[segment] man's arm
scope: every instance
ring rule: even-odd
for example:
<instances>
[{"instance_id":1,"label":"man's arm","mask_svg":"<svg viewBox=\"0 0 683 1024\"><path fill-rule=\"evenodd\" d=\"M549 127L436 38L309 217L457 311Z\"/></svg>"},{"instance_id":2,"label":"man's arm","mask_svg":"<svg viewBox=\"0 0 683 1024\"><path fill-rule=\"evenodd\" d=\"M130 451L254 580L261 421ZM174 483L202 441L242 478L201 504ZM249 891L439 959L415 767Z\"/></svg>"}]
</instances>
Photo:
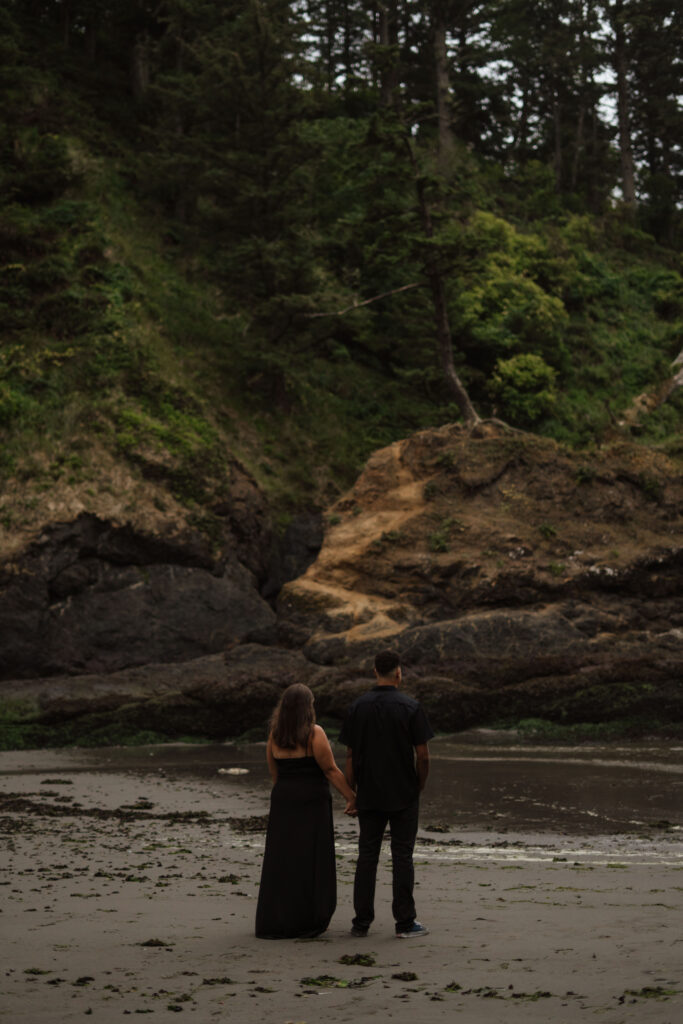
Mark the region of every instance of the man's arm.
<instances>
[{"instance_id":1,"label":"man's arm","mask_svg":"<svg viewBox=\"0 0 683 1024\"><path fill-rule=\"evenodd\" d=\"M416 768L419 784L420 793L424 790L429 772L430 759L428 743L416 745Z\"/></svg>"},{"instance_id":2,"label":"man's arm","mask_svg":"<svg viewBox=\"0 0 683 1024\"><path fill-rule=\"evenodd\" d=\"M349 786L355 791L355 782L353 768L352 747L347 747L345 767L345 776Z\"/></svg>"}]
</instances>

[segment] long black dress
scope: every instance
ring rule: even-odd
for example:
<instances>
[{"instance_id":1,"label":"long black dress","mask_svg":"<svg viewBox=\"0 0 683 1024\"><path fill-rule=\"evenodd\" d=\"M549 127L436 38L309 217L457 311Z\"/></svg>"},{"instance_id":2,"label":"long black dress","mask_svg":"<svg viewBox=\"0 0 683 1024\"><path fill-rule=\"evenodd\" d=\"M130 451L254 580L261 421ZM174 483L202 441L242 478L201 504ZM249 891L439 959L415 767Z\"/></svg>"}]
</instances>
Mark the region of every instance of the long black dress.
<instances>
[{"instance_id":1,"label":"long black dress","mask_svg":"<svg viewBox=\"0 0 683 1024\"><path fill-rule=\"evenodd\" d=\"M315 937L326 930L336 906L336 875L331 795L326 778L312 755L292 758L276 758L278 777L271 794L270 810L256 917L256 937L273 939Z\"/></svg>"}]
</instances>

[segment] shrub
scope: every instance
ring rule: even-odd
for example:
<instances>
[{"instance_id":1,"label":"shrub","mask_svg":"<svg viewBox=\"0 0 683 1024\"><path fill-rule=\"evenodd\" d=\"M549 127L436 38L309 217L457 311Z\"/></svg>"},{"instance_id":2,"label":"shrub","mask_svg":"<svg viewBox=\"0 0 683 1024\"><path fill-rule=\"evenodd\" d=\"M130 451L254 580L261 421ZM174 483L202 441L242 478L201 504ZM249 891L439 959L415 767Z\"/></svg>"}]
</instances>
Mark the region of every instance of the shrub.
<instances>
[{"instance_id":1,"label":"shrub","mask_svg":"<svg viewBox=\"0 0 683 1024\"><path fill-rule=\"evenodd\" d=\"M501 414L512 423L522 426L532 426L553 409L557 398L555 386L556 372L539 356L532 353L523 353L506 360L498 360L490 386L492 396L499 405Z\"/></svg>"},{"instance_id":2,"label":"shrub","mask_svg":"<svg viewBox=\"0 0 683 1024\"><path fill-rule=\"evenodd\" d=\"M13 421L21 414L26 404L26 398L19 392L12 390L8 384L0 381L0 426L10 426Z\"/></svg>"},{"instance_id":3,"label":"shrub","mask_svg":"<svg viewBox=\"0 0 683 1024\"><path fill-rule=\"evenodd\" d=\"M21 134L15 141L14 152L15 168L9 183L16 200L27 202L44 202L58 198L76 178L65 141L60 136L53 134L41 134L35 129L29 129Z\"/></svg>"}]
</instances>

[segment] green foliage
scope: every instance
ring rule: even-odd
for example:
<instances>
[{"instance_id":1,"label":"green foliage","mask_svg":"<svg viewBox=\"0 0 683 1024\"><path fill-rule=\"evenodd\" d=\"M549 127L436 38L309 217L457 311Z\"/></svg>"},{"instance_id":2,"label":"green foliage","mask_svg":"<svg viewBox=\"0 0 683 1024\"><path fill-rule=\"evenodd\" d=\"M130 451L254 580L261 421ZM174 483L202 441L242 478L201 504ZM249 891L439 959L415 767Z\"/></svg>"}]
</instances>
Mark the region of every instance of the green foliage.
<instances>
[{"instance_id":1,"label":"green foliage","mask_svg":"<svg viewBox=\"0 0 683 1024\"><path fill-rule=\"evenodd\" d=\"M478 409L576 445L598 443L639 393L660 386L681 346L683 291L670 167L650 173L646 215L633 218L605 205L617 175L606 125L592 120L594 39L606 26L579 22L576 7L556 35L526 37L523 4L453 11L453 29L469 40L470 70L457 61L458 137L446 174L434 155L432 52L424 9L397 25L398 47L375 46L370 14L352 5L343 26L310 5L167 2L153 10L143 5L72 5L75 19L64 36L48 0L17 1L0 11L0 196L0 476L37 473L35 451L53 469L84 434L163 483L212 529L204 509L227 485L226 450L241 457L283 514L299 504L328 501L349 485L371 451L422 427L441 425L458 416L439 366L426 268L436 264L444 281L456 366ZM639 426L643 438L678 452L682 407L678 392ZM578 126L566 115L558 139L548 98L554 88L564 111L585 111L585 135L575 154ZM129 55L144 38L155 40L145 53L136 100L131 103ZM654 76L668 120L651 108L660 137L669 138L677 116L665 103L665 70ZM636 79L652 46L644 37L632 55ZM522 125L513 82L525 89L531 122ZM509 71L490 71L490 46L507 55ZM433 230L427 231L416 200L418 183L427 199ZM393 107L382 92L385 75L399 76ZM637 94L636 136L643 139L643 96ZM542 25L548 8L534 3ZM580 185L570 186L575 161ZM655 36L664 43L658 12Z\"/></svg>"},{"instance_id":2,"label":"green foliage","mask_svg":"<svg viewBox=\"0 0 683 1024\"><path fill-rule=\"evenodd\" d=\"M595 480L596 472L592 466L586 465L577 467L576 480L579 485L586 485L590 484Z\"/></svg>"},{"instance_id":3,"label":"green foliage","mask_svg":"<svg viewBox=\"0 0 683 1024\"><path fill-rule=\"evenodd\" d=\"M66 140L56 134L43 132L33 127L14 134L12 149L12 158L6 162L0 180L3 191L11 195L15 202L24 203L44 202L55 199L63 194L68 187L75 184L79 176L73 164Z\"/></svg>"},{"instance_id":4,"label":"green foliage","mask_svg":"<svg viewBox=\"0 0 683 1024\"><path fill-rule=\"evenodd\" d=\"M491 382L491 391L494 398L499 404L504 418L515 424L523 426L532 426L553 409L557 398L555 389L556 373L541 357L533 353L523 353L506 360L498 360Z\"/></svg>"},{"instance_id":5,"label":"green foliage","mask_svg":"<svg viewBox=\"0 0 683 1024\"><path fill-rule=\"evenodd\" d=\"M434 553L440 553L448 551L449 545L447 532L442 528L431 533L428 538L428 542L429 550Z\"/></svg>"},{"instance_id":6,"label":"green foliage","mask_svg":"<svg viewBox=\"0 0 683 1024\"><path fill-rule=\"evenodd\" d=\"M660 503L662 499L664 488L662 482L655 477L648 473L644 472L639 475L638 482L647 499L655 503Z\"/></svg>"},{"instance_id":7,"label":"green foliage","mask_svg":"<svg viewBox=\"0 0 683 1024\"><path fill-rule=\"evenodd\" d=\"M646 441L658 443L675 455L683 455L683 438L681 434L681 425L683 421L683 389L679 388L667 401L649 414L642 424L639 435Z\"/></svg>"},{"instance_id":8,"label":"green foliage","mask_svg":"<svg viewBox=\"0 0 683 1024\"><path fill-rule=\"evenodd\" d=\"M537 353L557 367L562 367L566 361L565 337L569 320L561 295L551 293L560 291L562 267L542 235L524 235L516 232L510 223L489 213L476 213L462 234L460 261L463 265L464 279L459 290L455 314L463 349L488 371L496 359L520 351Z\"/></svg>"},{"instance_id":9,"label":"green foliage","mask_svg":"<svg viewBox=\"0 0 683 1024\"><path fill-rule=\"evenodd\" d=\"M454 517L450 516L444 518L439 522L438 527L428 535L428 544L429 550L435 553L445 552L449 550L451 537L454 531L460 531L463 529L462 524Z\"/></svg>"}]
</instances>

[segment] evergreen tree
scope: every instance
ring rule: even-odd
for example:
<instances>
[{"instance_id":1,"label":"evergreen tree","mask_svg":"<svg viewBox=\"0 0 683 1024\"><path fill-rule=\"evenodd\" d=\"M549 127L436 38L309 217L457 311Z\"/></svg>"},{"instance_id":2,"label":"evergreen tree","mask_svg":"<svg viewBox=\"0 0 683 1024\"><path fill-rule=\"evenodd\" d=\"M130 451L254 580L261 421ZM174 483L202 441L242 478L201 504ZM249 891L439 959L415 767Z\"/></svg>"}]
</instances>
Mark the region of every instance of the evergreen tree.
<instances>
[{"instance_id":1,"label":"evergreen tree","mask_svg":"<svg viewBox=\"0 0 683 1024\"><path fill-rule=\"evenodd\" d=\"M683 65L683 10L669 0L641 0L633 6L630 16L630 44L633 96L633 146L635 158L640 167L640 183L645 202L642 214L645 225L663 242L673 244L680 222L680 206L683 196L682 171L683 110L680 100Z\"/></svg>"}]
</instances>

